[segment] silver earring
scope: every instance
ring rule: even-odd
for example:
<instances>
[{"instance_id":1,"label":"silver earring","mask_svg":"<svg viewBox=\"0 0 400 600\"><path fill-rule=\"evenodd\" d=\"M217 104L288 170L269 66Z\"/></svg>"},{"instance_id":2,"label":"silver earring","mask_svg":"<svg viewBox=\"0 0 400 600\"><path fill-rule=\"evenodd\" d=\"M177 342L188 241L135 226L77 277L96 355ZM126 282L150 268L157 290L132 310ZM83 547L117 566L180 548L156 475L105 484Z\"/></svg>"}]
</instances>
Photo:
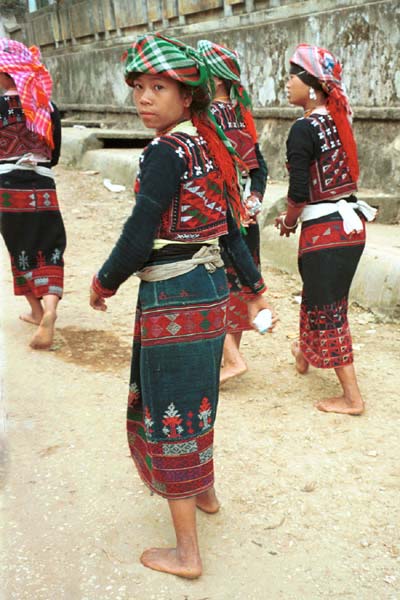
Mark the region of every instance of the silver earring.
<instances>
[{"instance_id":1,"label":"silver earring","mask_svg":"<svg viewBox=\"0 0 400 600\"><path fill-rule=\"evenodd\" d=\"M316 100L317 98L316 93L314 89L315 88L310 87L309 92L309 96L310 100Z\"/></svg>"}]
</instances>

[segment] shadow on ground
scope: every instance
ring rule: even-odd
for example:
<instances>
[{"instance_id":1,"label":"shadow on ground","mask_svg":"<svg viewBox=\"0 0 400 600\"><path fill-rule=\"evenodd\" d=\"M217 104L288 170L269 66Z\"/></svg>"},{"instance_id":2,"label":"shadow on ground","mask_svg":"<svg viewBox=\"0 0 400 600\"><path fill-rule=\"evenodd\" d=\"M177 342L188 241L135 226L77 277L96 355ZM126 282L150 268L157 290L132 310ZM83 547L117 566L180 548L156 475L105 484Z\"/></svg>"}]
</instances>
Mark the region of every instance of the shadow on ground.
<instances>
[{"instance_id":1,"label":"shadow on ground","mask_svg":"<svg viewBox=\"0 0 400 600\"><path fill-rule=\"evenodd\" d=\"M64 361L77 364L95 371L113 371L127 367L130 361L131 346L120 342L118 336L108 331L88 329L83 329L71 326L58 329L53 349L56 355Z\"/></svg>"}]
</instances>

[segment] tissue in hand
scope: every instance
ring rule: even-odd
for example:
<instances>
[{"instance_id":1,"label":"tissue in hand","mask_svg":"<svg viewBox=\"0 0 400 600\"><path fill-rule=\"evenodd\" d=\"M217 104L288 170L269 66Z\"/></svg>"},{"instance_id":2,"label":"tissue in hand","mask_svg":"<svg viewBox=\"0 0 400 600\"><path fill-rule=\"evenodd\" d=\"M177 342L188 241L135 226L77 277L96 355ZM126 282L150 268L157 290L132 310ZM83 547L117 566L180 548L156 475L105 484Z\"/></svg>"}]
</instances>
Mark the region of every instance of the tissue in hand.
<instances>
[{"instance_id":1,"label":"tissue in hand","mask_svg":"<svg viewBox=\"0 0 400 600\"><path fill-rule=\"evenodd\" d=\"M266 332L271 328L272 324L272 312L268 309L262 309L257 315L253 321L253 323L257 330L262 334Z\"/></svg>"}]
</instances>

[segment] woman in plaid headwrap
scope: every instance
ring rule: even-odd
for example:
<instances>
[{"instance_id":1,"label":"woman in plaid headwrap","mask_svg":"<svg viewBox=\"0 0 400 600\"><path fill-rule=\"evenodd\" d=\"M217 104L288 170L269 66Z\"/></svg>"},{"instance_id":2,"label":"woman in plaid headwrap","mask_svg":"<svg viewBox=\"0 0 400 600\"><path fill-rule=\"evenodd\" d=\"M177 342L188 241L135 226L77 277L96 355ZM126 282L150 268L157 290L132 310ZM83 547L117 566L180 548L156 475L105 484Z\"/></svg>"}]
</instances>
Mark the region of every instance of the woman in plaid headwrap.
<instances>
[{"instance_id":1,"label":"woman in plaid headwrap","mask_svg":"<svg viewBox=\"0 0 400 600\"><path fill-rule=\"evenodd\" d=\"M50 102L52 86L50 75L40 61L39 51L35 46L29 49L19 42L5 38L0 38L0 88L4 91L0 97L0 134L2 142L0 146L0 228L10 255L14 282L14 295L24 295L30 305L31 313L20 316L23 321L39 326L29 344L36 349L50 348L53 338L57 307L63 292L63 255L66 244L65 230L58 204L53 174L50 167L58 163L61 140L61 126L58 112L54 104Z\"/></svg>"},{"instance_id":2,"label":"woman in plaid headwrap","mask_svg":"<svg viewBox=\"0 0 400 600\"><path fill-rule=\"evenodd\" d=\"M212 114L234 147L243 162L244 205L246 209L246 216L244 221L245 231L244 239L260 272L260 235L257 217L260 210L267 182L268 170L257 141L257 133L252 115L250 98L241 83L241 74L237 53L225 47L207 40L199 40L198 48L214 80L215 91L211 109ZM247 365L239 350L243 331L252 329L247 318L246 295L242 293L239 279L228 256L223 254L230 292L228 314L227 334L224 346L223 363L220 380L222 383L231 378L243 374L247 369Z\"/></svg>"},{"instance_id":3,"label":"woman in plaid headwrap","mask_svg":"<svg viewBox=\"0 0 400 600\"><path fill-rule=\"evenodd\" d=\"M218 399L220 363L225 333L228 290L219 248L219 242L227 249L249 296L249 317L253 317L266 303L262 295L265 286L242 240L236 223L240 220L242 208L232 156L218 134L215 125L207 116L209 100L206 68L195 51L176 40L171 40L156 34L141 36L125 54L125 74L128 85L133 86L133 97L138 113L146 127L155 129L156 137L142 153L136 189L136 204L113 251L93 280L90 303L97 310L106 310L105 298L111 297L129 276L136 273L141 279L136 315L127 420L128 438L132 456L143 480L152 490L168 499L177 539L176 549L147 549L140 558L147 567L189 578L199 577L202 570L196 531L196 507L210 513L218 511L219 506L214 489L213 450L213 431Z\"/></svg>"},{"instance_id":4,"label":"woman in plaid headwrap","mask_svg":"<svg viewBox=\"0 0 400 600\"><path fill-rule=\"evenodd\" d=\"M275 220L281 235L288 236L296 230L299 218L302 222L299 246L299 268L303 283L303 290L300 317L300 341L292 344L292 352L295 357L297 371L305 375L310 365L319 368L334 368L342 388L342 395L318 402L315 406L322 411L359 415L363 412L364 406L354 370L352 343L347 317L348 297L350 286L365 245L365 220L373 220L376 211L356 198L358 173L357 151L351 124L351 109L342 84L342 67L334 55L326 49L301 43L290 60L290 77L287 87L289 102L302 107L305 113L291 128L287 142L287 154L289 174L289 186L287 211Z\"/></svg>"}]
</instances>

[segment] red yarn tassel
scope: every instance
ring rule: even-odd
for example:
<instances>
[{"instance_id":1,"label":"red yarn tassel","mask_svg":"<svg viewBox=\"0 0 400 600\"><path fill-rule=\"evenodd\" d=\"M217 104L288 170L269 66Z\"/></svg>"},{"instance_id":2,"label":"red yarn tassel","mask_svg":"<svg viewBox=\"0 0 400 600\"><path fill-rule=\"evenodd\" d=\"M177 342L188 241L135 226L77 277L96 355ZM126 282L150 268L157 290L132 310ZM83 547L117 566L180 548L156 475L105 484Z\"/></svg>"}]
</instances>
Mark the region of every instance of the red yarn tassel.
<instances>
[{"instance_id":1,"label":"red yarn tassel","mask_svg":"<svg viewBox=\"0 0 400 600\"><path fill-rule=\"evenodd\" d=\"M243 107L241 107L242 116L245 124L246 129L247 129L251 136L255 144L257 143L257 133L253 116L252 116L251 112Z\"/></svg>"},{"instance_id":2,"label":"red yarn tassel","mask_svg":"<svg viewBox=\"0 0 400 600\"><path fill-rule=\"evenodd\" d=\"M229 198L229 204L232 210L235 220L240 228L241 219L245 217L245 210L241 200L238 181L237 171L235 165L235 159L229 152L227 148L216 132L212 124L207 117L200 117L195 114L192 118L194 124L200 135L206 140L210 154L221 174L225 184Z\"/></svg>"},{"instance_id":3,"label":"red yarn tassel","mask_svg":"<svg viewBox=\"0 0 400 600\"><path fill-rule=\"evenodd\" d=\"M338 134L342 144L343 149L347 156L350 173L353 181L357 182L359 175L359 168L357 152L357 148L353 132L345 107L337 102L333 97L329 96L326 105L327 109L331 115L338 131Z\"/></svg>"}]
</instances>

